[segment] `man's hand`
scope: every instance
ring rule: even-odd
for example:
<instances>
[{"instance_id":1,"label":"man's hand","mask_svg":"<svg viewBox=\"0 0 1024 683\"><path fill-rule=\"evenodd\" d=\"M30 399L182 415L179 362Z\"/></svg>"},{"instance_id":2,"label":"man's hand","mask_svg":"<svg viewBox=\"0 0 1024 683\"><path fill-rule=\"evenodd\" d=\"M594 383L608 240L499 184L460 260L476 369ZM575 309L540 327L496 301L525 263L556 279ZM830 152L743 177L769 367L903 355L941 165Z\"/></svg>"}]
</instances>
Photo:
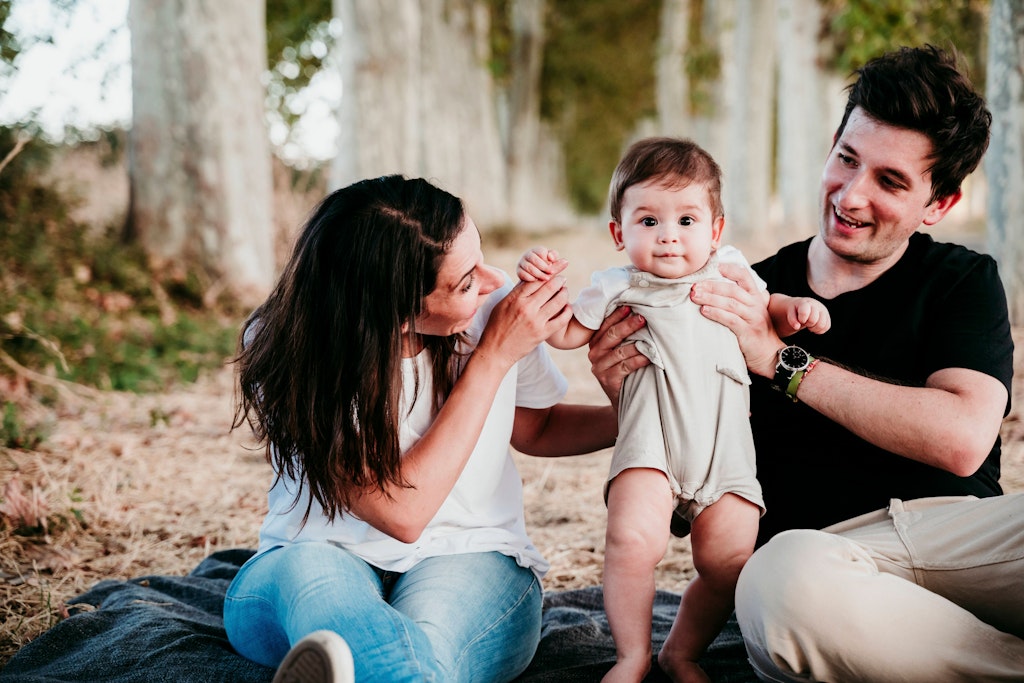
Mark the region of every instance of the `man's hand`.
<instances>
[{"instance_id":1,"label":"man's hand","mask_svg":"<svg viewBox=\"0 0 1024 683\"><path fill-rule=\"evenodd\" d=\"M646 322L640 314L632 314L628 307L623 306L611 313L594 334L589 344L588 357L592 365L591 370L612 404L617 410L620 387L626 375L650 363L650 360L636 349L635 344L621 345L627 337L644 326Z\"/></svg>"},{"instance_id":2,"label":"man's hand","mask_svg":"<svg viewBox=\"0 0 1024 683\"><path fill-rule=\"evenodd\" d=\"M762 293L758 289L751 274L739 264L724 263L720 265L720 273L730 281L706 280L696 283L691 290L691 301L699 306L704 317L727 326L736 336L748 367L752 373L770 378L774 376L778 350L785 345L775 331Z\"/></svg>"}]
</instances>

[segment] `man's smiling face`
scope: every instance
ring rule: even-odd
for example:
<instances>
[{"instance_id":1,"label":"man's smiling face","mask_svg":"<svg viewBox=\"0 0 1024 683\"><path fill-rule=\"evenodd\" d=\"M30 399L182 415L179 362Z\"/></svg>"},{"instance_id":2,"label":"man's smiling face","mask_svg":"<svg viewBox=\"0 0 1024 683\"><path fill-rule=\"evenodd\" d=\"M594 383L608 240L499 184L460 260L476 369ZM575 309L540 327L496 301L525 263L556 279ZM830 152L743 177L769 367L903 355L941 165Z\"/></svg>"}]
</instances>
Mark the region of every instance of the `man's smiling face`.
<instances>
[{"instance_id":1,"label":"man's smiling face","mask_svg":"<svg viewBox=\"0 0 1024 683\"><path fill-rule=\"evenodd\" d=\"M930 225L942 218L959 197L931 200L932 190L930 172L932 143L923 133L882 123L874 119L861 108L852 111L841 136L834 145L824 168L821 184L822 200L820 235L829 249L841 258L862 263L877 263L900 257L911 235L923 224Z\"/></svg>"}]
</instances>

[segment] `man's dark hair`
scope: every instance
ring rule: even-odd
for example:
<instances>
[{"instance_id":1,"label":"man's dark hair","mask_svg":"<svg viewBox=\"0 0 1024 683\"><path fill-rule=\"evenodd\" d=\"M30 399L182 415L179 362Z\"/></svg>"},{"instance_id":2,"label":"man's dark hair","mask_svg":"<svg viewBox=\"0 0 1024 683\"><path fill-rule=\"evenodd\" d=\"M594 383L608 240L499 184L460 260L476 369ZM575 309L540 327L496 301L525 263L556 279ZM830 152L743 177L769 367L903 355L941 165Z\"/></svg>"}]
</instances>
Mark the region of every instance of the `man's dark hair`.
<instances>
[{"instance_id":1,"label":"man's dark hair","mask_svg":"<svg viewBox=\"0 0 1024 683\"><path fill-rule=\"evenodd\" d=\"M932 201L958 193L964 179L976 168L988 146L992 118L983 98L976 92L970 80L959 67L956 52L948 52L931 45L919 47L903 47L872 60L856 71L858 78L849 88L847 106L835 139L839 139L854 108L859 107L879 122L924 133L932 142L931 167Z\"/></svg>"}]
</instances>

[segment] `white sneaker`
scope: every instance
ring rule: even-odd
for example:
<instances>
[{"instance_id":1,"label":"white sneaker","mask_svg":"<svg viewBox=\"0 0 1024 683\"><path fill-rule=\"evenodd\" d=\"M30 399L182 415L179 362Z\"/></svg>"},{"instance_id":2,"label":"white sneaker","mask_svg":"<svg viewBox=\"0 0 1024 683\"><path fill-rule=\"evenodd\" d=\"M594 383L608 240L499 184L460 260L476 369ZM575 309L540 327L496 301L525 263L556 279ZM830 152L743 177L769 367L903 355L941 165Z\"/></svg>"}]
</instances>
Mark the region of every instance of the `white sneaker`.
<instances>
[{"instance_id":1,"label":"white sneaker","mask_svg":"<svg viewBox=\"0 0 1024 683\"><path fill-rule=\"evenodd\" d=\"M354 683L355 679L353 660L350 649L344 639L334 631L320 630L309 634L298 641L290 650L278 668L273 679L273 683Z\"/></svg>"}]
</instances>

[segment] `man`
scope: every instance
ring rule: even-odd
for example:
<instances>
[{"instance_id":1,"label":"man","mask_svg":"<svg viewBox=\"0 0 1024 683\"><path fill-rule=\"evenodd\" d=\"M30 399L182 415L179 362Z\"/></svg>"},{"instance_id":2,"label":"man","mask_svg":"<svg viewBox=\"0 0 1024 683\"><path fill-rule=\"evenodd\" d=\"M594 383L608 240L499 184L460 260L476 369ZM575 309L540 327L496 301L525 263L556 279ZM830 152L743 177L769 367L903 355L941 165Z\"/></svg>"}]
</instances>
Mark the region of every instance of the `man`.
<instances>
[{"instance_id":1,"label":"man","mask_svg":"<svg viewBox=\"0 0 1024 683\"><path fill-rule=\"evenodd\" d=\"M755 554L744 569L737 589L737 614L752 664L761 678L774 681L949 681L1024 680L1024 495L1003 495L999 485L999 425L1009 409L1013 348L1004 293L993 260L959 246L937 243L917 229L937 224L961 198L961 182L976 167L988 145L991 116L952 56L930 46L885 54L859 70L822 177L820 229L814 238L787 247L754 267L772 292L818 298L829 308L833 328L823 336L801 332L783 341L775 334L749 275L722 270L736 282L701 284L691 295L707 317L728 326L737 336L752 375L751 418L766 509ZM590 348L594 372L610 396L616 394L623 375L647 363L631 346L615 346L643 322L622 312L611 315Z\"/></svg>"}]
</instances>

